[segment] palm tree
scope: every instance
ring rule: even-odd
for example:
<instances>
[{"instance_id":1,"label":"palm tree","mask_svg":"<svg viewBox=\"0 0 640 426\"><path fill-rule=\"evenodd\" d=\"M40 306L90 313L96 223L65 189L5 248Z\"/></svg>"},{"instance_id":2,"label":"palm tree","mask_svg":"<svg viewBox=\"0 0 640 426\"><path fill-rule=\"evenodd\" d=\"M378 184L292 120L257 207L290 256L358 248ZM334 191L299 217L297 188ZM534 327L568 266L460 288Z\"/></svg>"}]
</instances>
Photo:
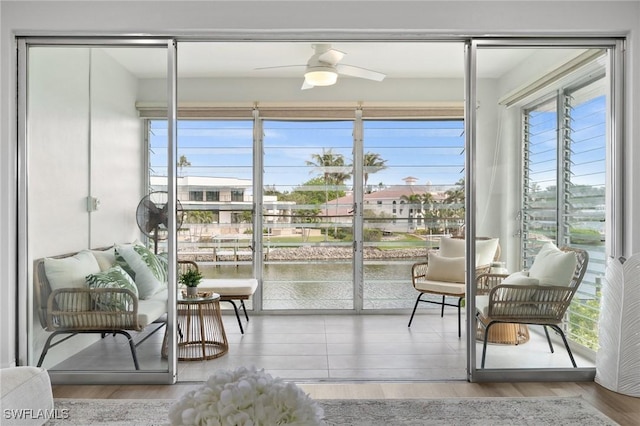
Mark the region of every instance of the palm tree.
<instances>
[{"instance_id":1,"label":"palm tree","mask_svg":"<svg viewBox=\"0 0 640 426\"><path fill-rule=\"evenodd\" d=\"M190 162L185 155L181 155L177 164L178 167L180 171L180 174L182 177L183 173L183 168L191 166L191 164Z\"/></svg>"},{"instance_id":2,"label":"palm tree","mask_svg":"<svg viewBox=\"0 0 640 426\"><path fill-rule=\"evenodd\" d=\"M311 154L312 160L310 161L306 161L306 164L313 167L317 170L321 170L327 184L338 185L342 185L350 177L351 173L345 173L346 169L351 166L345 164L345 157L341 154L335 154L331 149L325 150L324 147L321 154Z\"/></svg>"},{"instance_id":3,"label":"palm tree","mask_svg":"<svg viewBox=\"0 0 640 426\"><path fill-rule=\"evenodd\" d=\"M456 182L455 186L445 192L446 197L443 201L444 204L461 204L462 206L455 208L448 208L448 216L453 219L460 219L464 214L465 190L465 182L464 178L462 178ZM447 232L448 224L445 217L445 232Z\"/></svg>"},{"instance_id":4,"label":"palm tree","mask_svg":"<svg viewBox=\"0 0 640 426\"><path fill-rule=\"evenodd\" d=\"M464 204L465 198L465 181L463 177L454 184L455 186L445 192L446 197L444 200L445 203L450 204L455 204L459 203Z\"/></svg>"},{"instance_id":5,"label":"palm tree","mask_svg":"<svg viewBox=\"0 0 640 426\"><path fill-rule=\"evenodd\" d=\"M364 154L364 184L365 190L367 187L367 181L368 183L369 174L372 174L387 168L385 164L387 160L383 160L381 156L377 153L368 152Z\"/></svg>"},{"instance_id":6,"label":"palm tree","mask_svg":"<svg viewBox=\"0 0 640 426\"><path fill-rule=\"evenodd\" d=\"M329 184L337 186L342 185L349 177L351 173L344 173L348 166L347 166L343 155L334 153L331 148L327 150L323 148L321 154L311 154L312 160L306 162L307 166L312 166L316 170L321 170L324 178L325 188L325 212L328 212L328 186ZM336 199L338 196L338 192L336 188ZM325 240L328 236L328 231L325 235ZM336 210L338 207L336 201Z\"/></svg>"}]
</instances>

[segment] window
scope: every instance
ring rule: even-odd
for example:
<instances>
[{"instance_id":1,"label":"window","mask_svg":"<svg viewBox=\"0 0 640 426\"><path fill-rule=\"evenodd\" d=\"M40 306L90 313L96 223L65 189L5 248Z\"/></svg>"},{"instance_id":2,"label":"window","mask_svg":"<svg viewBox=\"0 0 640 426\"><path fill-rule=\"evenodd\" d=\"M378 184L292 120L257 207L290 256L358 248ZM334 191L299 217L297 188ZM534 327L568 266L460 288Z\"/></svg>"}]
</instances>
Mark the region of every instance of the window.
<instances>
[{"instance_id":1,"label":"window","mask_svg":"<svg viewBox=\"0 0 640 426\"><path fill-rule=\"evenodd\" d=\"M231 193L231 201L240 201L238 202L244 201L244 192L242 191L232 190Z\"/></svg>"},{"instance_id":2,"label":"window","mask_svg":"<svg viewBox=\"0 0 640 426\"><path fill-rule=\"evenodd\" d=\"M203 201L203 192L201 191L189 191L189 200L192 201Z\"/></svg>"},{"instance_id":3,"label":"window","mask_svg":"<svg viewBox=\"0 0 640 426\"><path fill-rule=\"evenodd\" d=\"M210 202L220 201L220 192L218 191L206 191L206 201L212 201Z\"/></svg>"},{"instance_id":4,"label":"window","mask_svg":"<svg viewBox=\"0 0 640 426\"><path fill-rule=\"evenodd\" d=\"M606 137L607 104L605 79L601 77L582 84L560 89L556 96L524 111L524 156L523 253L524 267L529 267L541 245L548 240L561 245L571 245L588 251L590 257L588 270L569 309L567 331L571 339L596 351L598 339L597 332L601 291L600 284L605 268L605 233Z\"/></svg>"}]
</instances>

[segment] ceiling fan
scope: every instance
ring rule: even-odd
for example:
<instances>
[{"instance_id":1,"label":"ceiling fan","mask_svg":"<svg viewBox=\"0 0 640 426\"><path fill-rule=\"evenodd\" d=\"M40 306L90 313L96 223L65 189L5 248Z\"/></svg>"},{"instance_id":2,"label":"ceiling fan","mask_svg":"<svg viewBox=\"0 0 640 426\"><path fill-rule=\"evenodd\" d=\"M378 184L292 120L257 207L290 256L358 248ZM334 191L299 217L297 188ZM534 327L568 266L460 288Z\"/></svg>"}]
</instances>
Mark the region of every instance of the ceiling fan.
<instances>
[{"instance_id":1,"label":"ceiling fan","mask_svg":"<svg viewBox=\"0 0 640 426\"><path fill-rule=\"evenodd\" d=\"M357 66L338 63L345 57L346 53L332 48L330 44L313 44L312 46L315 52L309 59L306 65L292 65L268 67L256 68L257 70L264 69L295 67L305 67L305 78L301 90L311 89L316 86L327 86L335 84L339 75L344 75L377 81L382 81L386 76L385 74Z\"/></svg>"}]
</instances>

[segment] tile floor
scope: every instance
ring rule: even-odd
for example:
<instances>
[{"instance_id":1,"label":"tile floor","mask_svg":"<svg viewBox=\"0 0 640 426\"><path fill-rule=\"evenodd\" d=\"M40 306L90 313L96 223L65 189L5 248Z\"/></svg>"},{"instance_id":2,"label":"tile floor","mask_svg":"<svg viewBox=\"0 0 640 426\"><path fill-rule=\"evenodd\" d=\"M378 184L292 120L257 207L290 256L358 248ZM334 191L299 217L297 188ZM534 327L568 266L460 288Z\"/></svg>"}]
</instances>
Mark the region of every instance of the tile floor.
<instances>
[{"instance_id":1,"label":"tile floor","mask_svg":"<svg viewBox=\"0 0 640 426\"><path fill-rule=\"evenodd\" d=\"M252 315L249 323L245 325L245 335L240 333L235 316L224 313L223 320L229 344L229 353L219 358L207 361L181 361L178 365L178 381L201 381L214 369L253 365L281 378L302 381L377 381L383 380L426 381L465 380L465 336L458 338L455 313L447 314L441 319L437 310L423 310L414 320L411 328L407 327L409 314L379 315ZM556 345L555 353L550 353L545 338L532 331L530 341L519 346L490 344L487 350L486 368L519 367L571 367L569 358L561 343ZM129 348L124 338L109 336L55 367L62 370L133 369ZM138 355L142 370L166 368L166 361L159 357L163 334L161 330L138 347ZM593 363L574 353L579 367L593 367ZM477 344L478 365L482 346Z\"/></svg>"}]
</instances>

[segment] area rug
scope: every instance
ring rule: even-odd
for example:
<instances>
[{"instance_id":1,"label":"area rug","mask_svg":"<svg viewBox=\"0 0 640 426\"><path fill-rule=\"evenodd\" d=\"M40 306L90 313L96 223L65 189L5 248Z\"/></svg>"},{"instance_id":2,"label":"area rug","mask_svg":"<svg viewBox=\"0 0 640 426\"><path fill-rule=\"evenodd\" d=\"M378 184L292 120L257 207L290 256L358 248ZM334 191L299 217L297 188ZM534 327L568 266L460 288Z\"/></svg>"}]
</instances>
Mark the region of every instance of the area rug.
<instances>
[{"instance_id":1,"label":"area rug","mask_svg":"<svg viewBox=\"0 0 640 426\"><path fill-rule=\"evenodd\" d=\"M316 400L325 410L325 421L328 426L423 425L560 425L565 426L618 425L580 397L562 398L546 398L463 398L364 400ZM155 426L168 425L168 410L174 400L116 399L111 400L99 399L56 399L52 418L46 424L52 426L64 425Z\"/></svg>"}]
</instances>

